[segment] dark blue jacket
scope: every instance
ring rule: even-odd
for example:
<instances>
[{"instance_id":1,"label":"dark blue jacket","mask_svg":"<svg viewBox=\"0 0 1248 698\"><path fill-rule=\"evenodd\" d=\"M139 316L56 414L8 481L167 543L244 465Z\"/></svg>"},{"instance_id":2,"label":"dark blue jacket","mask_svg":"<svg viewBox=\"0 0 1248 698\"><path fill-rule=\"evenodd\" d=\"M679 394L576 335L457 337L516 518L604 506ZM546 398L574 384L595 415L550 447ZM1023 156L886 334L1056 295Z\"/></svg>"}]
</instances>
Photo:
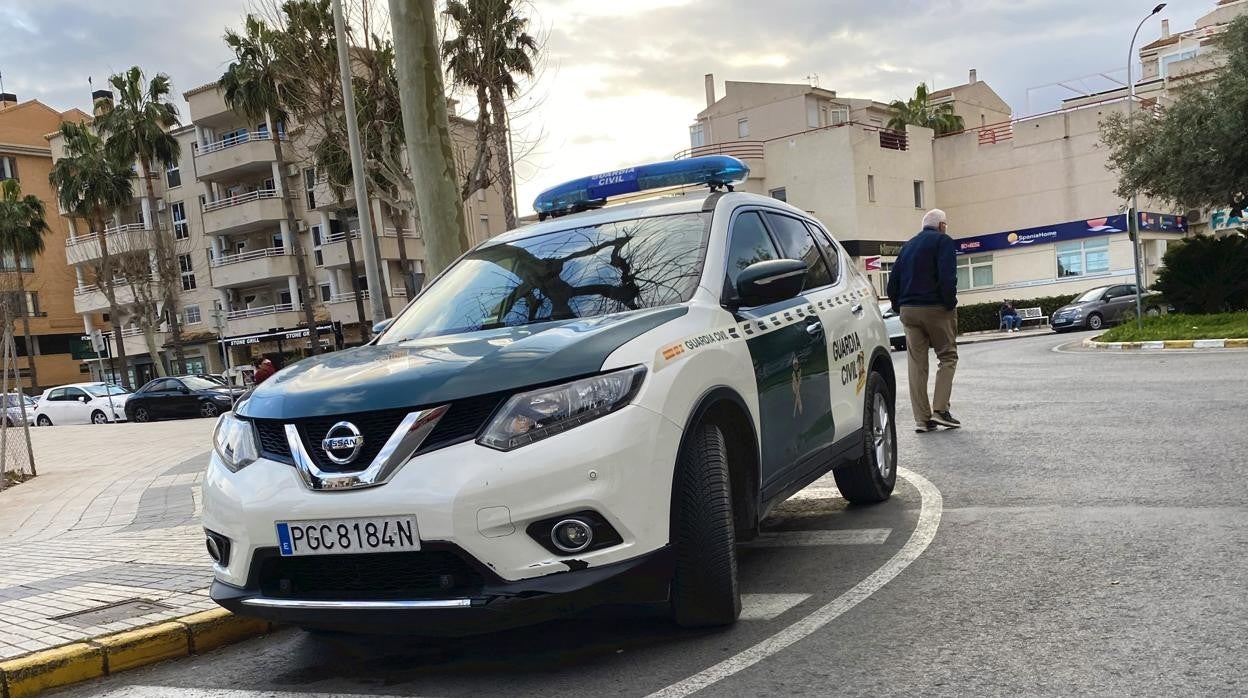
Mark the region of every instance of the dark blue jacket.
<instances>
[{"instance_id":1,"label":"dark blue jacket","mask_svg":"<svg viewBox=\"0 0 1248 698\"><path fill-rule=\"evenodd\" d=\"M894 307L899 310L905 306L939 306L952 310L957 304L956 294L957 286L955 245L951 237L934 228L925 228L904 245L892 267L888 287L888 295Z\"/></svg>"}]
</instances>

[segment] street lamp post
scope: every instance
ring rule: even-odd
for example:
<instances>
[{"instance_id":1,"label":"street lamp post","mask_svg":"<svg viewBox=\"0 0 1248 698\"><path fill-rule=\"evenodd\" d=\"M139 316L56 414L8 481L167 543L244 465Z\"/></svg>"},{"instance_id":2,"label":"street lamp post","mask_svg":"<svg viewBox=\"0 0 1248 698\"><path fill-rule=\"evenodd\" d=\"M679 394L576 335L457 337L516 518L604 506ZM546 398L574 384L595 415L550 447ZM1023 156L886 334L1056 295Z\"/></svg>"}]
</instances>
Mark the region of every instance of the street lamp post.
<instances>
[{"instance_id":1,"label":"street lamp post","mask_svg":"<svg viewBox=\"0 0 1248 698\"><path fill-rule=\"evenodd\" d=\"M1142 327L1142 310L1143 272L1141 254L1142 242L1139 235L1138 214L1138 195L1133 189L1131 198L1128 222L1128 227L1133 249L1133 256L1136 285L1136 300L1135 309L1137 321L1137 328ZM1133 142L1133 121L1132 117L1136 93L1132 70L1135 58L1134 45L1139 32L1145 22L1165 8L1167 3L1160 3L1155 6L1149 14L1141 20L1133 34L1130 45L1127 68L1127 76L1129 95L1127 110L1128 128L1128 142Z\"/></svg>"}]
</instances>

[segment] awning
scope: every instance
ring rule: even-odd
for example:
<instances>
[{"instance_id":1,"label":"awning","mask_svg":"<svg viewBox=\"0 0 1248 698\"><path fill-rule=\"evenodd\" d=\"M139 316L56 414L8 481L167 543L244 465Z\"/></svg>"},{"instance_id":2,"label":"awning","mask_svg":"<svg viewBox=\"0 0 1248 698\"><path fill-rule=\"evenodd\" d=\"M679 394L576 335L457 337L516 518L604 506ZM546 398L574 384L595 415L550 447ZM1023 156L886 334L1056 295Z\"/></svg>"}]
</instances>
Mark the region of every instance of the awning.
<instances>
[{"instance_id":1,"label":"awning","mask_svg":"<svg viewBox=\"0 0 1248 698\"><path fill-rule=\"evenodd\" d=\"M270 332L235 336L222 338L219 342L231 347L252 345L270 341L283 341L309 338L309 331L305 328L296 328L288 330L281 329ZM316 328L318 336L327 333L333 334L339 325L336 321L319 325Z\"/></svg>"}]
</instances>

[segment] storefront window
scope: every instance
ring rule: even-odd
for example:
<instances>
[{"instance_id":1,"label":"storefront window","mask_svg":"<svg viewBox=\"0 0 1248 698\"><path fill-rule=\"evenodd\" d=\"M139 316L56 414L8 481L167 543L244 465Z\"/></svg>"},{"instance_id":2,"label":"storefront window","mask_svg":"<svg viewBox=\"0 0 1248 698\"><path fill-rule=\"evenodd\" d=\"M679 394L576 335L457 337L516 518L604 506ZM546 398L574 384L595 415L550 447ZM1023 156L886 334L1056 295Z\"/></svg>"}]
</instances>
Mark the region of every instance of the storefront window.
<instances>
[{"instance_id":1,"label":"storefront window","mask_svg":"<svg viewBox=\"0 0 1248 698\"><path fill-rule=\"evenodd\" d=\"M958 290L965 290L991 287L994 283L993 279L992 254L986 255L962 256L957 259L957 284Z\"/></svg>"},{"instance_id":2,"label":"storefront window","mask_svg":"<svg viewBox=\"0 0 1248 698\"><path fill-rule=\"evenodd\" d=\"M1108 238L1097 238L1082 241L1063 243L1056 245L1057 264L1057 276L1061 278L1105 273L1109 271Z\"/></svg>"}]
</instances>

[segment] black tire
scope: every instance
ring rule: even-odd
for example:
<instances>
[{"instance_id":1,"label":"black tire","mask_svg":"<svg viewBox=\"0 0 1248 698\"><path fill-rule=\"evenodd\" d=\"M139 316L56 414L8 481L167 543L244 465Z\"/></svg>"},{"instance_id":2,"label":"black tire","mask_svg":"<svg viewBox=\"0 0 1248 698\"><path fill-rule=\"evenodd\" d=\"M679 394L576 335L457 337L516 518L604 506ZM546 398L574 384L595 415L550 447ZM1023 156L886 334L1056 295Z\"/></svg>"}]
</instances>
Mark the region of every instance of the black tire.
<instances>
[{"instance_id":1,"label":"black tire","mask_svg":"<svg viewBox=\"0 0 1248 698\"><path fill-rule=\"evenodd\" d=\"M1104 326L1104 321L1102 317L1099 313L1092 313L1087 317L1086 324L1089 330L1101 330Z\"/></svg>"},{"instance_id":2,"label":"black tire","mask_svg":"<svg viewBox=\"0 0 1248 698\"><path fill-rule=\"evenodd\" d=\"M833 471L838 488L847 501L857 504L877 503L887 500L895 487L897 468L897 447L894 399L883 376L877 372L872 372L868 378L864 395L863 440L864 452L860 458Z\"/></svg>"},{"instance_id":3,"label":"black tire","mask_svg":"<svg viewBox=\"0 0 1248 698\"><path fill-rule=\"evenodd\" d=\"M1144 314L1149 317L1159 317L1162 313L1160 306L1150 306L1144 310Z\"/></svg>"},{"instance_id":4,"label":"black tire","mask_svg":"<svg viewBox=\"0 0 1248 698\"><path fill-rule=\"evenodd\" d=\"M44 415L39 415L36 420L36 426L52 426L52 422L48 416Z\"/></svg>"},{"instance_id":5,"label":"black tire","mask_svg":"<svg viewBox=\"0 0 1248 698\"><path fill-rule=\"evenodd\" d=\"M144 407L135 407L133 411L131 419L135 422L144 423L151 421L151 417L149 411Z\"/></svg>"},{"instance_id":6,"label":"black tire","mask_svg":"<svg viewBox=\"0 0 1248 698\"><path fill-rule=\"evenodd\" d=\"M104 424L108 423L108 417L103 411L97 410L92 412L90 420L92 424Z\"/></svg>"},{"instance_id":7,"label":"black tire","mask_svg":"<svg viewBox=\"0 0 1248 698\"><path fill-rule=\"evenodd\" d=\"M700 424L690 434L678 458L674 497L675 509L673 539L676 557L675 572L671 587L671 603L674 620L680 626L692 628L729 625L740 615L741 603L737 572L736 546L726 443L720 428L713 424Z\"/></svg>"},{"instance_id":8,"label":"black tire","mask_svg":"<svg viewBox=\"0 0 1248 698\"><path fill-rule=\"evenodd\" d=\"M220 410L214 402L206 401L200 404L200 413L201 417L214 418L220 414Z\"/></svg>"}]
</instances>

